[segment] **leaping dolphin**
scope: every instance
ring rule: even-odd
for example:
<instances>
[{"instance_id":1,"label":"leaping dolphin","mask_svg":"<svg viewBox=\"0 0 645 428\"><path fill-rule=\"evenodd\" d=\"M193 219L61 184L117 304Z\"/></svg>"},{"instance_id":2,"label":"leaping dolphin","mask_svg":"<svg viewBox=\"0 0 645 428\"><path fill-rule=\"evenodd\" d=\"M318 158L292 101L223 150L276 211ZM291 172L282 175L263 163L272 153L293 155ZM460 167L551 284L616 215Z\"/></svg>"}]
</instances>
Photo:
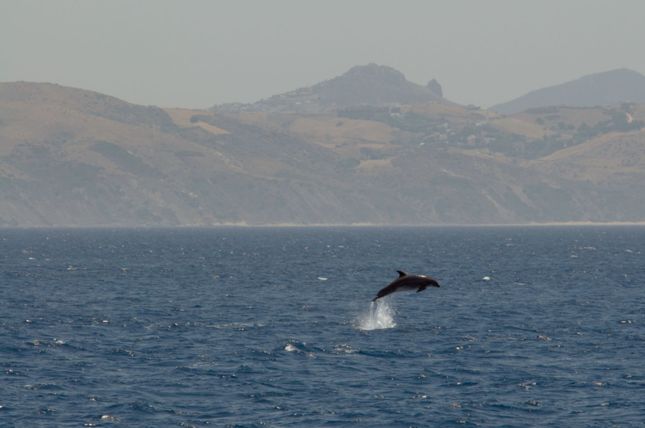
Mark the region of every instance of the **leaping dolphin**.
<instances>
[{"instance_id":1,"label":"leaping dolphin","mask_svg":"<svg viewBox=\"0 0 645 428\"><path fill-rule=\"evenodd\" d=\"M416 292L421 292L429 286L440 287L439 283L432 277L424 275L409 275L402 271L398 271L399 277L393 281L387 286L380 290L372 301L376 301L378 299L395 292L409 290L416 290Z\"/></svg>"}]
</instances>

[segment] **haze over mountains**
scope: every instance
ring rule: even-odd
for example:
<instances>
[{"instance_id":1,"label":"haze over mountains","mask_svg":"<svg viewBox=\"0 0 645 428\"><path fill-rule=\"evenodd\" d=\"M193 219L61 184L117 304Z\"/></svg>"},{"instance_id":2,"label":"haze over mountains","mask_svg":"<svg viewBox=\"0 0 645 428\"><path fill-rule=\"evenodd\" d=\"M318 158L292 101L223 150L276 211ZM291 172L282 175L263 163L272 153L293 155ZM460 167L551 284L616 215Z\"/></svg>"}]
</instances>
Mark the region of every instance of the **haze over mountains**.
<instances>
[{"instance_id":1,"label":"haze over mountains","mask_svg":"<svg viewBox=\"0 0 645 428\"><path fill-rule=\"evenodd\" d=\"M623 102L645 103L645 76L637 72L627 69L618 69L585 76L578 79L553 86L536 90L508 102L492 106L491 110L505 114L511 114L534 108L552 106L566 106L587 107L611 105L619 104Z\"/></svg>"},{"instance_id":2,"label":"haze over mountains","mask_svg":"<svg viewBox=\"0 0 645 428\"><path fill-rule=\"evenodd\" d=\"M371 64L355 67L336 78L250 104L219 105L207 110L173 109L137 106L103 94L45 83L0 83L0 226L136 226L242 224L449 224L562 222L567 221L645 221L645 104L644 76L626 69L603 73L531 93L487 111L450 102L435 79L424 86L410 82L401 73L389 67Z\"/></svg>"},{"instance_id":3,"label":"haze over mountains","mask_svg":"<svg viewBox=\"0 0 645 428\"><path fill-rule=\"evenodd\" d=\"M390 67L373 64L354 67L342 75L314 85L271 97L252 104L231 104L213 107L215 111L264 111L278 113L302 113L315 114L333 112L339 109L363 105L376 106L392 104L417 104L437 101L442 98L442 88L434 78L425 87L408 81L402 73Z\"/></svg>"}]
</instances>

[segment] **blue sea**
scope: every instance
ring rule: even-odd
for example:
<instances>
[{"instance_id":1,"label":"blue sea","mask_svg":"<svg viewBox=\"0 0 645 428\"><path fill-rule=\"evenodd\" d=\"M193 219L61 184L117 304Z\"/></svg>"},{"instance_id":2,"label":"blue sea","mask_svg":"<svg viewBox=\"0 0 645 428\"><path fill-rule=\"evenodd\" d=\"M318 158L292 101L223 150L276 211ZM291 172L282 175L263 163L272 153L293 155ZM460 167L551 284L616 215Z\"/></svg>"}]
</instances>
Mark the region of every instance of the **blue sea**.
<instances>
[{"instance_id":1,"label":"blue sea","mask_svg":"<svg viewBox=\"0 0 645 428\"><path fill-rule=\"evenodd\" d=\"M474 227L470 228L222 228L200 229L72 229L0 230L0 427L39 427L125 426L130 427L317 427L321 426L394 427L508 426L597 427L645 426L645 227ZM396 270L433 275L442 285L419 293L396 293L372 305L376 292L397 277Z\"/></svg>"}]
</instances>

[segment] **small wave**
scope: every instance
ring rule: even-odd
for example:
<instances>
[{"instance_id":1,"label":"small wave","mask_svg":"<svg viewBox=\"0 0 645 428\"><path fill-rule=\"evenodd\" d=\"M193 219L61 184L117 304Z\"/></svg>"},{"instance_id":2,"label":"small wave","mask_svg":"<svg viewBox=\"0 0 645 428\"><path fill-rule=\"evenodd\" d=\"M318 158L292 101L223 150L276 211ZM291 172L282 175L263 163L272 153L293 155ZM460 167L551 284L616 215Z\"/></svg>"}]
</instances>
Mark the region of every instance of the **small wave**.
<instances>
[{"instance_id":1,"label":"small wave","mask_svg":"<svg viewBox=\"0 0 645 428\"><path fill-rule=\"evenodd\" d=\"M309 358L316 358L316 354L313 352L307 350L306 343L302 342L289 342L284 346L283 350L287 352L294 353L300 355L304 355Z\"/></svg>"},{"instance_id":2,"label":"small wave","mask_svg":"<svg viewBox=\"0 0 645 428\"><path fill-rule=\"evenodd\" d=\"M358 350L352 347L348 344L338 344L340 345L336 345L333 349L334 353L339 354L352 354L358 352Z\"/></svg>"},{"instance_id":3,"label":"small wave","mask_svg":"<svg viewBox=\"0 0 645 428\"><path fill-rule=\"evenodd\" d=\"M390 306L387 300L380 299L375 302L371 302L369 310L360 316L356 321L356 328L369 331L370 330L394 328L396 325L394 318L395 311Z\"/></svg>"},{"instance_id":4,"label":"small wave","mask_svg":"<svg viewBox=\"0 0 645 428\"><path fill-rule=\"evenodd\" d=\"M208 325L208 327L216 329L230 329L234 330L245 331L248 329L265 327L267 323L257 322L227 322L223 323L220 323Z\"/></svg>"},{"instance_id":5,"label":"small wave","mask_svg":"<svg viewBox=\"0 0 645 428\"><path fill-rule=\"evenodd\" d=\"M116 422L119 420L116 416L107 414L105 414L100 417L100 419L101 421L106 422Z\"/></svg>"},{"instance_id":6,"label":"small wave","mask_svg":"<svg viewBox=\"0 0 645 428\"><path fill-rule=\"evenodd\" d=\"M582 246L577 248L580 248L578 249L585 250L593 251L597 250L597 248L593 246Z\"/></svg>"}]
</instances>

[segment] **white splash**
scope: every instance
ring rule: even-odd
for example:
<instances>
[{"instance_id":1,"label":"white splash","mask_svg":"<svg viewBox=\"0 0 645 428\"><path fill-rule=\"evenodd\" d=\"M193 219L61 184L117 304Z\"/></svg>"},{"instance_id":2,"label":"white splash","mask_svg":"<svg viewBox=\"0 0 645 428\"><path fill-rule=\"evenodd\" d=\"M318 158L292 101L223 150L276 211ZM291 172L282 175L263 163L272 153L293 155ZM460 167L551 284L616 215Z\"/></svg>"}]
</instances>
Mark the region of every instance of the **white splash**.
<instances>
[{"instance_id":1,"label":"white splash","mask_svg":"<svg viewBox=\"0 0 645 428\"><path fill-rule=\"evenodd\" d=\"M380 299L375 302L371 302L369 310L360 316L356 321L356 328L363 330L369 330L395 328L396 324L394 320L395 311L390 306L387 300Z\"/></svg>"}]
</instances>

